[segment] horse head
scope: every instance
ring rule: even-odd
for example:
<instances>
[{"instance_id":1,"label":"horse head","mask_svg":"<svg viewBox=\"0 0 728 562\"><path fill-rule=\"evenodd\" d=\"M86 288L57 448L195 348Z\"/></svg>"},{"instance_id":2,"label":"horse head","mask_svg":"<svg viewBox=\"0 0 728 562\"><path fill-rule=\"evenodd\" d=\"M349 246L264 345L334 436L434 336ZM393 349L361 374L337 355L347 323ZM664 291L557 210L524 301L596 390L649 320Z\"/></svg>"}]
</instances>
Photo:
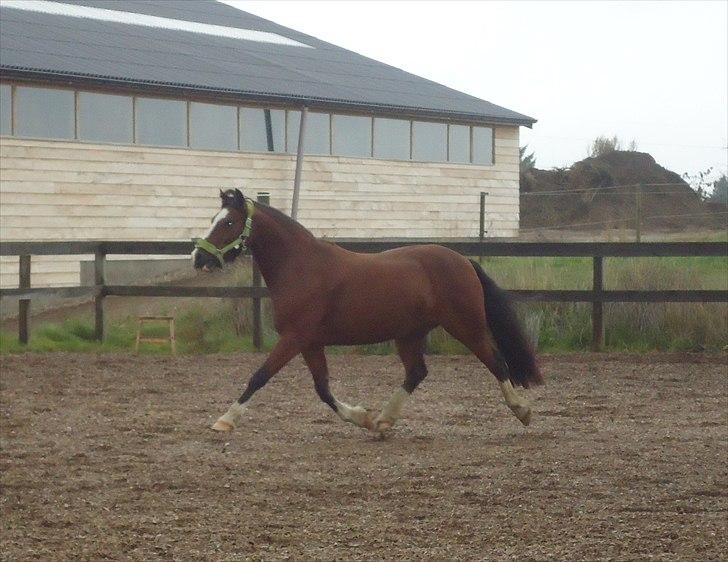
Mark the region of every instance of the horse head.
<instances>
[{"instance_id":1,"label":"horse head","mask_svg":"<svg viewBox=\"0 0 728 562\"><path fill-rule=\"evenodd\" d=\"M223 264L232 262L240 255L250 234L252 216L254 208L252 201L244 197L243 193L238 188L220 191L221 209L212 219L210 227L204 238L194 238L195 248L192 254L194 267L206 271L210 271L215 268L222 268Z\"/></svg>"}]
</instances>

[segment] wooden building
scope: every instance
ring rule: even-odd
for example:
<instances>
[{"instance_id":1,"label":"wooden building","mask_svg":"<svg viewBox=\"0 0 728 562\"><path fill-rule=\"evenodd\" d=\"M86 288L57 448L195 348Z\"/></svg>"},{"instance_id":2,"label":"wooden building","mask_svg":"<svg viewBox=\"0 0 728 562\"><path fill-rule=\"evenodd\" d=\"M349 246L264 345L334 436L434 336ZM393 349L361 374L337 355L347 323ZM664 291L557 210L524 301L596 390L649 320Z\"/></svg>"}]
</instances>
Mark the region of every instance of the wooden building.
<instances>
[{"instance_id":1,"label":"wooden building","mask_svg":"<svg viewBox=\"0 0 728 562\"><path fill-rule=\"evenodd\" d=\"M480 194L485 191L488 236L514 236L518 230L519 126L531 126L535 120L211 0L163 0L112 2L105 0L28 1L4 0L0 6L0 236L1 240L154 239L188 239L203 233L216 209L218 188L240 187L250 196L269 192L272 205L290 212L301 118L306 113L298 220L316 234L329 237L450 238L478 236ZM79 284L79 258L34 258L33 286ZM17 260L2 258L1 286L17 284Z\"/></svg>"}]
</instances>

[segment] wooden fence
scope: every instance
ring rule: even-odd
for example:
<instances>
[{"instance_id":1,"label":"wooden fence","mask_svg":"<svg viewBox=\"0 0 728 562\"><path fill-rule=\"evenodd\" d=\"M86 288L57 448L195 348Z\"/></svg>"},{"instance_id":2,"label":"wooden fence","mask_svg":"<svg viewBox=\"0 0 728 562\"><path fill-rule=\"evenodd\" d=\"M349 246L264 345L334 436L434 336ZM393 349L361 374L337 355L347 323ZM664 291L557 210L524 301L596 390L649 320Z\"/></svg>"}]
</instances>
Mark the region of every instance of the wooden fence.
<instances>
[{"instance_id":1,"label":"wooden fence","mask_svg":"<svg viewBox=\"0 0 728 562\"><path fill-rule=\"evenodd\" d=\"M0 242L0 256L20 256L18 289L0 289L0 298L19 298L19 338L22 343L28 343L30 302L35 296L76 297L93 297L95 304L95 335L100 341L104 336L104 298L108 296L147 297L186 297L251 298L253 302L253 342L258 350L262 345L261 300L268 296L256 267L253 272L253 285L246 287L179 286L159 285L108 285L105 278L105 264L107 255L189 255L193 249L191 242L84 241L72 242ZM500 242L495 240L475 241L369 240L343 239L333 241L351 251L372 253L407 245L426 243L437 243L467 256L544 257L591 257L593 264L593 285L589 290L562 290L522 289L509 291L516 300L551 302L592 302L593 349L600 350L604 341L603 302L728 302L728 290L607 290L603 289L604 257L687 257L728 256L728 242L652 242L648 243L594 242ZM30 283L31 255L90 255L95 255L94 286L47 288L33 288Z\"/></svg>"}]
</instances>

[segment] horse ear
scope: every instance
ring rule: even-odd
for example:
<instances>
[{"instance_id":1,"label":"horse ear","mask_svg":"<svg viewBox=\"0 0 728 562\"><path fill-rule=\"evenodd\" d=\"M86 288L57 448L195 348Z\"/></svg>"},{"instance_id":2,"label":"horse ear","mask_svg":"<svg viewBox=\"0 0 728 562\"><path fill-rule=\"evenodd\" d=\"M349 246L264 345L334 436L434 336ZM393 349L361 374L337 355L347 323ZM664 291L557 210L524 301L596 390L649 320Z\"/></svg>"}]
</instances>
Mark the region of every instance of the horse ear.
<instances>
[{"instance_id":1,"label":"horse ear","mask_svg":"<svg viewBox=\"0 0 728 562\"><path fill-rule=\"evenodd\" d=\"M233 191L234 204L237 208L242 209L245 207L245 199L243 194L241 190L236 187Z\"/></svg>"},{"instance_id":2,"label":"horse ear","mask_svg":"<svg viewBox=\"0 0 728 562\"><path fill-rule=\"evenodd\" d=\"M223 201L225 198L225 194L223 190L221 189L219 189L219 196Z\"/></svg>"}]
</instances>

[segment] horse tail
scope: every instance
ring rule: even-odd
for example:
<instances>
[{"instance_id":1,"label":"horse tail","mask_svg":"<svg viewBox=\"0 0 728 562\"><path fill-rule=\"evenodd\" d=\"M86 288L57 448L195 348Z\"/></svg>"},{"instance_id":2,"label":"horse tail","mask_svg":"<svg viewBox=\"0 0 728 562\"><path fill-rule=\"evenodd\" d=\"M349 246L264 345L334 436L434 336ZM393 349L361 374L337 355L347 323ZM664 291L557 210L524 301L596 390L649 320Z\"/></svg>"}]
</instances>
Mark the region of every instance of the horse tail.
<instances>
[{"instance_id":1,"label":"horse tail","mask_svg":"<svg viewBox=\"0 0 728 562\"><path fill-rule=\"evenodd\" d=\"M525 335L514 310L508 293L497 285L483 270L477 262L470 260L483 287L485 306L486 320L500 352L508 365L510 379L513 385L528 388L529 386L543 384L543 379L537 364L533 348Z\"/></svg>"}]
</instances>

